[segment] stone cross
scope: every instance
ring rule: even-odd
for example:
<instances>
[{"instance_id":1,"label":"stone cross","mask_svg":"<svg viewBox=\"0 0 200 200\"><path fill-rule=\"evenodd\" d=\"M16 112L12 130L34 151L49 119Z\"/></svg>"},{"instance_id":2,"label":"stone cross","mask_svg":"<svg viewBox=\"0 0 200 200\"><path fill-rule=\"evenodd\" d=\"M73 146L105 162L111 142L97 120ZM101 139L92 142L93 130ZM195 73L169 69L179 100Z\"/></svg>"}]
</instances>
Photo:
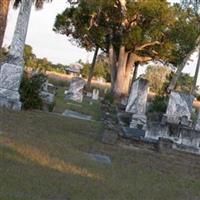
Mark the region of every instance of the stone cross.
<instances>
[{"instance_id":1,"label":"stone cross","mask_svg":"<svg viewBox=\"0 0 200 200\"><path fill-rule=\"evenodd\" d=\"M133 82L131 89L130 95L129 96L128 103L126 107L126 112L132 113L132 120L130 124L130 128L135 128L145 130L146 128L146 110L147 104L148 88L148 81L144 79L137 79L137 80Z\"/></svg>"},{"instance_id":2,"label":"stone cross","mask_svg":"<svg viewBox=\"0 0 200 200\"><path fill-rule=\"evenodd\" d=\"M20 9L14 34L9 53L7 58L1 63L0 64L0 106L1 106L9 108L16 110L21 110L21 106L19 90L20 85L22 76L23 74L23 54L25 42L28 26L31 10L32 2L32 0L23 0Z\"/></svg>"}]
</instances>

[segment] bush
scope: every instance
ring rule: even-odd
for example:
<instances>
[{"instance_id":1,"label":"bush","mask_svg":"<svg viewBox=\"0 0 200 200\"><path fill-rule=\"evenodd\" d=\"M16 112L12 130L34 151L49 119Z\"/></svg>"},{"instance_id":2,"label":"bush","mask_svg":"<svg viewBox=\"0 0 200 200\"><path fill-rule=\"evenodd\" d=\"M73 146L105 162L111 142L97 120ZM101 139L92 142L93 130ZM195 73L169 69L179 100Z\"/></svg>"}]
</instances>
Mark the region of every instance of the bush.
<instances>
[{"instance_id":1,"label":"bush","mask_svg":"<svg viewBox=\"0 0 200 200\"><path fill-rule=\"evenodd\" d=\"M167 108L167 98L164 96L160 96L156 95L149 108L149 112L154 112L165 113Z\"/></svg>"},{"instance_id":2,"label":"bush","mask_svg":"<svg viewBox=\"0 0 200 200\"><path fill-rule=\"evenodd\" d=\"M43 103L41 98L39 94L43 83L46 81L46 76L43 74L42 73L33 75L32 77L28 77L27 73L24 73L24 76L23 76L20 88L20 92L22 105L24 109L42 109L43 105Z\"/></svg>"},{"instance_id":3,"label":"bush","mask_svg":"<svg viewBox=\"0 0 200 200\"><path fill-rule=\"evenodd\" d=\"M114 103L114 96L111 92L107 92L105 95L104 100L112 104Z\"/></svg>"}]
</instances>

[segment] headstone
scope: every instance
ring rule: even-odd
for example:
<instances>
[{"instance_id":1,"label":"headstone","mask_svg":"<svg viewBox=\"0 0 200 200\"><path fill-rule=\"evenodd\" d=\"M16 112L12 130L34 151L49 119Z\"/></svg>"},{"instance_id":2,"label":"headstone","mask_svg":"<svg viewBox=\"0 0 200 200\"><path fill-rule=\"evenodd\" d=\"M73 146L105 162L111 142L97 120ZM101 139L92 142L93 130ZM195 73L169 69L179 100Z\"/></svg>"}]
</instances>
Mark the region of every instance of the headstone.
<instances>
[{"instance_id":1,"label":"headstone","mask_svg":"<svg viewBox=\"0 0 200 200\"><path fill-rule=\"evenodd\" d=\"M8 63L4 63L1 67L0 74L0 106L1 106L13 109L14 110L21 110L21 106L19 90L21 79L23 73L23 69L20 65L16 65Z\"/></svg>"},{"instance_id":2,"label":"headstone","mask_svg":"<svg viewBox=\"0 0 200 200\"><path fill-rule=\"evenodd\" d=\"M126 106L127 106L128 100L128 98L127 97L123 97L121 100L121 105Z\"/></svg>"},{"instance_id":3,"label":"headstone","mask_svg":"<svg viewBox=\"0 0 200 200\"><path fill-rule=\"evenodd\" d=\"M42 85L42 91L48 92L48 87L49 83L47 78L46 80Z\"/></svg>"},{"instance_id":4,"label":"headstone","mask_svg":"<svg viewBox=\"0 0 200 200\"><path fill-rule=\"evenodd\" d=\"M131 92L129 96L128 103L126 107L126 112L132 113L132 119L130 124L130 128L134 128L139 129L146 130L146 110L148 91L148 81L144 79L138 79L132 83Z\"/></svg>"},{"instance_id":5,"label":"headstone","mask_svg":"<svg viewBox=\"0 0 200 200\"><path fill-rule=\"evenodd\" d=\"M49 105L53 104L54 102L55 96L56 95L47 91L41 91L40 94L41 99L42 97L43 102Z\"/></svg>"},{"instance_id":6,"label":"headstone","mask_svg":"<svg viewBox=\"0 0 200 200\"><path fill-rule=\"evenodd\" d=\"M91 92L87 92L86 95L87 97L92 98L92 94L93 95Z\"/></svg>"},{"instance_id":7,"label":"headstone","mask_svg":"<svg viewBox=\"0 0 200 200\"><path fill-rule=\"evenodd\" d=\"M65 92L65 99L67 99L72 100L78 102L82 102L83 96L83 89L85 85L85 80L79 77L74 77L73 79L72 77L72 81L71 79L69 90Z\"/></svg>"},{"instance_id":8,"label":"headstone","mask_svg":"<svg viewBox=\"0 0 200 200\"><path fill-rule=\"evenodd\" d=\"M178 124L182 124L188 126L190 126L191 122L190 120L192 111L192 105L194 98L192 95L185 93L180 92L176 92L172 91L170 95L169 101L166 113L164 116L165 119L163 120L167 122L167 123Z\"/></svg>"},{"instance_id":9,"label":"headstone","mask_svg":"<svg viewBox=\"0 0 200 200\"><path fill-rule=\"evenodd\" d=\"M195 126L195 130L200 131L200 108L198 108L197 117L197 121Z\"/></svg>"},{"instance_id":10,"label":"headstone","mask_svg":"<svg viewBox=\"0 0 200 200\"><path fill-rule=\"evenodd\" d=\"M21 110L21 106L19 90L20 85L22 76L23 74L23 54L25 42L28 26L30 14L31 10L32 2L31 0L23 0L20 9L14 34L9 53L6 59L1 63L0 64L0 106L9 108L15 110Z\"/></svg>"},{"instance_id":11,"label":"headstone","mask_svg":"<svg viewBox=\"0 0 200 200\"><path fill-rule=\"evenodd\" d=\"M94 100L98 100L99 98L99 90L97 89L93 89L92 98Z\"/></svg>"}]
</instances>

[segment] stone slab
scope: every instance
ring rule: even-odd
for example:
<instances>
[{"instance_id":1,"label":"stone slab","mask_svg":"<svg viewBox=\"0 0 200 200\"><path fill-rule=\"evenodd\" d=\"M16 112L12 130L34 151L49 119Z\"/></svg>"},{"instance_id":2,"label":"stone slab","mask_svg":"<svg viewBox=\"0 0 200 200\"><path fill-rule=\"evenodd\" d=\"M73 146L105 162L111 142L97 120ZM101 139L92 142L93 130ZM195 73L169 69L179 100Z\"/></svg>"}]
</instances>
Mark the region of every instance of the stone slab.
<instances>
[{"instance_id":1,"label":"stone slab","mask_svg":"<svg viewBox=\"0 0 200 200\"><path fill-rule=\"evenodd\" d=\"M91 121L92 120L92 116L83 114L75 111L69 110L65 110L62 115L66 117L69 117L78 119L82 120Z\"/></svg>"},{"instance_id":2,"label":"stone slab","mask_svg":"<svg viewBox=\"0 0 200 200\"><path fill-rule=\"evenodd\" d=\"M111 164L112 163L110 157L108 156L99 154L87 153L86 155L92 160L102 163L107 164Z\"/></svg>"},{"instance_id":3,"label":"stone slab","mask_svg":"<svg viewBox=\"0 0 200 200\"><path fill-rule=\"evenodd\" d=\"M145 137L145 131L140 129L133 128L127 127L122 127L123 132L123 136L129 138L140 140L140 139Z\"/></svg>"}]
</instances>

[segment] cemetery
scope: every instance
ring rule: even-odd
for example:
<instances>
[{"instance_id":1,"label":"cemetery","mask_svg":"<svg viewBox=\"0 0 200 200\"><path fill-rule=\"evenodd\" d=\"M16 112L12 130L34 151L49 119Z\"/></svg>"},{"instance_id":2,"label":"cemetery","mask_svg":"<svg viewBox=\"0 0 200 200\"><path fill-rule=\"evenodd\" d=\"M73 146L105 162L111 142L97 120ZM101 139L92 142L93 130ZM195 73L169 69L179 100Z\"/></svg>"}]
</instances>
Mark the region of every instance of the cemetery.
<instances>
[{"instance_id":1,"label":"cemetery","mask_svg":"<svg viewBox=\"0 0 200 200\"><path fill-rule=\"evenodd\" d=\"M133 1L91 2L86 0L74 1L68 1L68 5L64 11L56 16L53 32L72 37L78 47L94 52L92 62L81 60L68 65L51 63L47 58L38 58L32 51L32 46L25 45L31 14L32 6L41 9L45 1L22 0L14 2L14 7L18 7L18 17L10 46L0 58L0 200L100 200L162 200L200 200L200 98L197 83L200 64L199 16L197 12L198 2L192 2L182 1L176 4L172 2L156 0L142 1ZM198 53L196 70L193 77L182 71L194 53ZM138 75L138 70L146 66L146 71ZM0 26L2 12L0 6ZM189 7L194 6L194 10Z\"/></svg>"}]
</instances>

